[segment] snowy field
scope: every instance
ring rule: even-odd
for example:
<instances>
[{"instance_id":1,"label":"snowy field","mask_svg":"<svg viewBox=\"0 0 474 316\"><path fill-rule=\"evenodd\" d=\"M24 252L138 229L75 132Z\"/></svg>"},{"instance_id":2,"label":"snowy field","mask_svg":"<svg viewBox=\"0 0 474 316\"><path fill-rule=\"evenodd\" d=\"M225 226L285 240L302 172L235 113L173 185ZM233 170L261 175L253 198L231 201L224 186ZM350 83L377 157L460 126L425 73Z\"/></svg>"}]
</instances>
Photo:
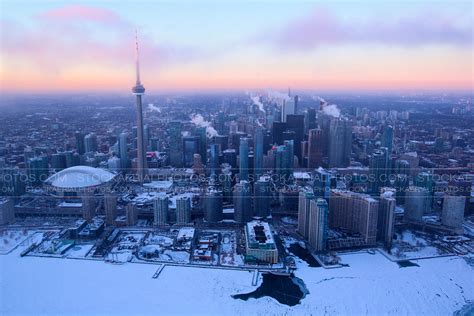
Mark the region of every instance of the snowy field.
<instances>
[{"instance_id":1,"label":"snowy field","mask_svg":"<svg viewBox=\"0 0 474 316\"><path fill-rule=\"evenodd\" d=\"M396 263L391 262L378 253L373 255L366 253L340 255L343 262L351 266L338 269L309 268L298 259L296 276L303 279L310 293L298 305L291 307L279 304L276 300L267 297L245 301L233 299L232 294L251 292L255 287L251 286L252 272L241 271L167 266L156 280L152 277L158 265L127 263L119 266L98 261L26 257L20 258L18 249L9 254L0 256L0 314L5 315L27 314L32 315L57 314L78 315L130 314L135 315L172 315L177 314L198 315L280 315L284 314L305 315L348 315L450 315L474 299L473 269L463 259L456 257L447 257L415 261L420 267L399 268Z\"/></svg>"}]
</instances>

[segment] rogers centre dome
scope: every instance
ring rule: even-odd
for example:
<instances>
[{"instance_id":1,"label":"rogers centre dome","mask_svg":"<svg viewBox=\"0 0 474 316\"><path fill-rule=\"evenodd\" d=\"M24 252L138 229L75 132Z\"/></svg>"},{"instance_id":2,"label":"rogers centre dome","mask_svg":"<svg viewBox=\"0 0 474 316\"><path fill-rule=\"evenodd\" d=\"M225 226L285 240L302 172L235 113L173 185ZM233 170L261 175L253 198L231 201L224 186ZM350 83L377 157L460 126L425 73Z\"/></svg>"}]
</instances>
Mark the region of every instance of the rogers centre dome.
<instances>
[{"instance_id":1,"label":"rogers centre dome","mask_svg":"<svg viewBox=\"0 0 474 316\"><path fill-rule=\"evenodd\" d=\"M111 172L103 169L86 166L75 166L63 170L49 177L45 182L47 184L59 189L66 189L70 190L86 188L95 187L101 186L106 184L113 180L117 175L117 174Z\"/></svg>"}]
</instances>

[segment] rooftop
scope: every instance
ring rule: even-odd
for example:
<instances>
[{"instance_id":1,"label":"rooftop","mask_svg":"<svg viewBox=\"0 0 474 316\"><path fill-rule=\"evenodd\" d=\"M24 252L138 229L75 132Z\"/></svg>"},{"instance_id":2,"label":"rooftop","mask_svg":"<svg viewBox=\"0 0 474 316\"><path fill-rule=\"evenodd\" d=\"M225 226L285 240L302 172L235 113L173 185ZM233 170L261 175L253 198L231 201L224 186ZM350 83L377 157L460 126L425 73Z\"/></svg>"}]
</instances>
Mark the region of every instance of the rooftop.
<instances>
[{"instance_id":1,"label":"rooftop","mask_svg":"<svg viewBox=\"0 0 474 316\"><path fill-rule=\"evenodd\" d=\"M258 247L258 246L265 245L265 246L270 245L274 245L275 243L271 231L269 224L265 222L255 221L247 223L247 236L250 247L254 245Z\"/></svg>"},{"instance_id":2,"label":"rooftop","mask_svg":"<svg viewBox=\"0 0 474 316\"><path fill-rule=\"evenodd\" d=\"M101 185L106 183L112 180L116 175L116 174L106 170L105 169L95 168L87 166L75 166L63 170L49 177L45 182L57 188L66 188L70 189L92 187Z\"/></svg>"}]
</instances>

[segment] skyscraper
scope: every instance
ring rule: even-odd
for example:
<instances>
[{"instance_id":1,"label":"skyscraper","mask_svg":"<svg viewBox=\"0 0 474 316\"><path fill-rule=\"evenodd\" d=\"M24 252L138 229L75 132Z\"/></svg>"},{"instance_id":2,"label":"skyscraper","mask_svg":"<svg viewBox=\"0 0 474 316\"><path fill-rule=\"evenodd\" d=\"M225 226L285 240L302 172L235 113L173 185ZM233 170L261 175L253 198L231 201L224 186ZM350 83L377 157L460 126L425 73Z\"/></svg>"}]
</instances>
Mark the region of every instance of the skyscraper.
<instances>
[{"instance_id":1,"label":"skyscraper","mask_svg":"<svg viewBox=\"0 0 474 316\"><path fill-rule=\"evenodd\" d=\"M309 129L308 144L308 168L313 169L322 166L322 160L323 138L323 134L321 129Z\"/></svg>"},{"instance_id":2,"label":"skyscraper","mask_svg":"<svg viewBox=\"0 0 474 316\"><path fill-rule=\"evenodd\" d=\"M251 198L250 185L248 181L242 180L234 186L233 201L234 199L234 220L238 223L244 223L249 222L252 218Z\"/></svg>"},{"instance_id":3,"label":"skyscraper","mask_svg":"<svg viewBox=\"0 0 474 316\"><path fill-rule=\"evenodd\" d=\"M465 202L466 198L461 195L451 195L445 194L443 200L442 217L441 217L443 225L455 229L457 233L463 234L464 211L465 207Z\"/></svg>"},{"instance_id":4,"label":"skyscraper","mask_svg":"<svg viewBox=\"0 0 474 316\"><path fill-rule=\"evenodd\" d=\"M222 190L218 189L218 187L211 186L208 189L206 194L204 204L205 202L205 208L204 217L207 223L216 223L222 220L223 214L223 210L222 206L223 200L223 194Z\"/></svg>"},{"instance_id":5,"label":"skyscraper","mask_svg":"<svg viewBox=\"0 0 474 316\"><path fill-rule=\"evenodd\" d=\"M309 204L308 235L307 239L310 245L314 250L318 252L326 250L326 243L328 231L328 205L325 199L311 199Z\"/></svg>"},{"instance_id":6,"label":"skyscraper","mask_svg":"<svg viewBox=\"0 0 474 316\"><path fill-rule=\"evenodd\" d=\"M316 111L313 109L307 109L305 113L304 114L304 126L305 134L308 134L309 130L317 128L316 127Z\"/></svg>"},{"instance_id":7,"label":"skyscraper","mask_svg":"<svg viewBox=\"0 0 474 316\"><path fill-rule=\"evenodd\" d=\"M351 153L352 145L352 127L349 121L345 119L337 118L332 118L330 122L329 147L329 167L345 167L349 165Z\"/></svg>"},{"instance_id":8,"label":"skyscraper","mask_svg":"<svg viewBox=\"0 0 474 316\"><path fill-rule=\"evenodd\" d=\"M97 152L98 147L97 142L97 137L94 133L90 133L84 137L85 151L86 152Z\"/></svg>"},{"instance_id":9,"label":"skyscraper","mask_svg":"<svg viewBox=\"0 0 474 316\"><path fill-rule=\"evenodd\" d=\"M77 152L81 155L83 155L85 153L84 134L78 131L76 131L75 136L76 142L76 146Z\"/></svg>"},{"instance_id":10,"label":"skyscraper","mask_svg":"<svg viewBox=\"0 0 474 316\"><path fill-rule=\"evenodd\" d=\"M182 138L183 146L183 166L187 168L191 167L193 164L194 154L198 154L200 150L199 145L199 137L197 136L187 136Z\"/></svg>"},{"instance_id":11,"label":"skyscraper","mask_svg":"<svg viewBox=\"0 0 474 316\"><path fill-rule=\"evenodd\" d=\"M284 141L284 145L276 147L275 152L275 171L278 176L278 182L283 183L290 183L292 179L293 169L294 166L293 141Z\"/></svg>"},{"instance_id":12,"label":"skyscraper","mask_svg":"<svg viewBox=\"0 0 474 316\"><path fill-rule=\"evenodd\" d=\"M296 114L295 109L295 100L289 97L288 99L283 102L281 112L281 122L287 122L287 115L292 114Z\"/></svg>"},{"instance_id":13,"label":"skyscraper","mask_svg":"<svg viewBox=\"0 0 474 316\"><path fill-rule=\"evenodd\" d=\"M260 128L258 128L255 133L254 144L254 169L255 179L258 179L263 172L263 151L264 141L263 130Z\"/></svg>"},{"instance_id":14,"label":"skyscraper","mask_svg":"<svg viewBox=\"0 0 474 316\"><path fill-rule=\"evenodd\" d=\"M393 190L388 190L380 194L379 208L377 230L377 239L384 243L385 248L390 251L391 247L394 230L395 217L394 213L395 211L396 201L393 195L396 192Z\"/></svg>"},{"instance_id":15,"label":"skyscraper","mask_svg":"<svg viewBox=\"0 0 474 316\"><path fill-rule=\"evenodd\" d=\"M294 137L290 138L294 140L294 153L298 158L300 163L303 159L303 158L301 154L301 143L304 139L304 117L303 115L289 114L287 116L287 127L289 131L294 132ZM284 138L287 139L289 138Z\"/></svg>"},{"instance_id":16,"label":"skyscraper","mask_svg":"<svg viewBox=\"0 0 474 316\"><path fill-rule=\"evenodd\" d=\"M42 183L43 181L47 179L49 173L48 169L48 161L46 156L40 156L42 157L37 157L31 158L28 162L28 179L31 185L38 185Z\"/></svg>"},{"instance_id":17,"label":"skyscraper","mask_svg":"<svg viewBox=\"0 0 474 316\"><path fill-rule=\"evenodd\" d=\"M383 147L374 151L369 159L370 178L369 179L369 193L376 195L380 194L380 188L384 186L386 182L387 178L387 153L388 149Z\"/></svg>"},{"instance_id":18,"label":"skyscraper","mask_svg":"<svg viewBox=\"0 0 474 316\"><path fill-rule=\"evenodd\" d=\"M191 201L190 197L186 196L182 196L184 197L177 198L176 201L176 224L179 225L183 225L188 224L191 220Z\"/></svg>"},{"instance_id":19,"label":"skyscraper","mask_svg":"<svg viewBox=\"0 0 474 316\"><path fill-rule=\"evenodd\" d=\"M121 164L121 168L126 171L129 166L128 151L128 147L127 143L128 135L126 132L122 132L119 136L119 155Z\"/></svg>"},{"instance_id":20,"label":"skyscraper","mask_svg":"<svg viewBox=\"0 0 474 316\"><path fill-rule=\"evenodd\" d=\"M318 168L314 173L313 191L316 197L321 198L328 200L330 196L330 194L331 174L329 172L322 168Z\"/></svg>"},{"instance_id":21,"label":"skyscraper","mask_svg":"<svg viewBox=\"0 0 474 316\"><path fill-rule=\"evenodd\" d=\"M365 244L371 246L376 244L377 228L378 219L377 221L379 203L378 201L366 194L355 193L355 192L333 189L329 200L329 224L331 228L337 228L360 234Z\"/></svg>"},{"instance_id":22,"label":"skyscraper","mask_svg":"<svg viewBox=\"0 0 474 316\"><path fill-rule=\"evenodd\" d=\"M434 184L433 174L428 172L420 172L415 179L415 185L421 187L422 187L428 190L428 200L429 208L431 208L433 203L434 192L435 182ZM431 209L427 209L428 212Z\"/></svg>"},{"instance_id":23,"label":"skyscraper","mask_svg":"<svg viewBox=\"0 0 474 316\"><path fill-rule=\"evenodd\" d=\"M137 176L139 181L143 182L146 172L147 167L146 162L146 158L144 138L143 116L142 109L142 97L145 93L145 89L140 80L139 62L138 39L136 35L136 84L132 89L132 93L136 96L137 116Z\"/></svg>"},{"instance_id":24,"label":"skyscraper","mask_svg":"<svg viewBox=\"0 0 474 316\"><path fill-rule=\"evenodd\" d=\"M310 215L310 202L316 198L313 193L309 191L299 193L298 210L298 231L306 240L309 237L310 223L309 219Z\"/></svg>"},{"instance_id":25,"label":"skyscraper","mask_svg":"<svg viewBox=\"0 0 474 316\"><path fill-rule=\"evenodd\" d=\"M249 149L248 138L244 138L246 137L240 139L239 154L239 179L242 180L248 181L249 169Z\"/></svg>"},{"instance_id":26,"label":"skyscraper","mask_svg":"<svg viewBox=\"0 0 474 316\"><path fill-rule=\"evenodd\" d=\"M394 138L393 131L393 127L390 125L386 126L385 125L384 130L382 136L381 145L382 147L386 147L388 152L388 156L390 156L392 152L393 146L393 136Z\"/></svg>"},{"instance_id":27,"label":"skyscraper","mask_svg":"<svg viewBox=\"0 0 474 316\"><path fill-rule=\"evenodd\" d=\"M211 144L210 147L209 166L211 175L215 175L218 173L219 161L219 148L217 144Z\"/></svg>"},{"instance_id":28,"label":"skyscraper","mask_svg":"<svg viewBox=\"0 0 474 316\"><path fill-rule=\"evenodd\" d=\"M179 121L172 121L168 123L169 143L169 158L171 166L179 168L183 166L183 159L182 136L181 134L182 130L182 123Z\"/></svg>"},{"instance_id":29,"label":"skyscraper","mask_svg":"<svg viewBox=\"0 0 474 316\"><path fill-rule=\"evenodd\" d=\"M207 160L207 139L206 128L204 127L200 127L196 129L196 134L199 138L199 154L201 155L202 161L206 162Z\"/></svg>"},{"instance_id":30,"label":"skyscraper","mask_svg":"<svg viewBox=\"0 0 474 316\"><path fill-rule=\"evenodd\" d=\"M117 196L111 193L104 195L104 206L105 210L106 224L109 225L114 225L115 219L117 215Z\"/></svg>"},{"instance_id":31,"label":"skyscraper","mask_svg":"<svg viewBox=\"0 0 474 316\"><path fill-rule=\"evenodd\" d=\"M427 189L422 187L415 186L411 186L406 189L405 194L405 201L404 220L410 222L421 222L423 216L427 211L429 207L429 193Z\"/></svg>"},{"instance_id":32,"label":"skyscraper","mask_svg":"<svg viewBox=\"0 0 474 316\"><path fill-rule=\"evenodd\" d=\"M270 209L271 189L271 185L269 177L264 177L264 176L254 183L254 212L257 216L262 217L266 217L270 215Z\"/></svg>"},{"instance_id":33,"label":"skyscraper","mask_svg":"<svg viewBox=\"0 0 474 316\"><path fill-rule=\"evenodd\" d=\"M154 200L154 225L160 226L168 224L169 218L169 198L166 196L162 196L157 198Z\"/></svg>"},{"instance_id":34,"label":"skyscraper","mask_svg":"<svg viewBox=\"0 0 474 316\"><path fill-rule=\"evenodd\" d=\"M90 191L86 191L81 195L82 207L83 217L86 221L90 222L95 215L96 202L95 199L94 193Z\"/></svg>"}]
</instances>

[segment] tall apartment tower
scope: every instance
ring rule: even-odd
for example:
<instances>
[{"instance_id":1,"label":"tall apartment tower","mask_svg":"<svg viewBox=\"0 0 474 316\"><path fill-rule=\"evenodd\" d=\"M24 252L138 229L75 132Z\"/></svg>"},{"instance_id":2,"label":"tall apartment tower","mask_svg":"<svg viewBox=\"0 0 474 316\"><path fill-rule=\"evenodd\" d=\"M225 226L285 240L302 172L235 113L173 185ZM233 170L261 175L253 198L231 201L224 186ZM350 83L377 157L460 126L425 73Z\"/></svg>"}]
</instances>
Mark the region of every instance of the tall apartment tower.
<instances>
[{"instance_id":1,"label":"tall apartment tower","mask_svg":"<svg viewBox=\"0 0 474 316\"><path fill-rule=\"evenodd\" d=\"M395 213L396 200L393 196L395 192L390 190L383 192L380 196L378 217L377 230L377 240L383 242L385 248L390 251L392 244L394 229L395 217L394 213Z\"/></svg>"},{"instance_id":2,"label":"tall apartment tower","mask_svg":"<svg viewBox=\"0 0 474 316\"><path fill-rule=\"evenodd\" d=\"M378 201L366 194L362 194L344 190L332 189L329 201L329 223L330 227L343 229L355 233L359 233L367 246L372 246L376 244L377 222L379 203Z\"/></svg>"},{"instance_id":3,"label":"tall apartment tower","mask_svg":"<svg viewBox=\"0 0 474 316\"><path fill-rule=\"evenodd\" d=\"M176 224L179 225L184 225L188 224L191 220L191 201L190 197L186 196L185 197L181 197L176 200Z\"/></svg>"},{"instance_id":4,"label":"tall apartment tower","mask_svg":"<svg viewBox=\"0 0 474 316\"><path fill-rule=\"evenodd\" d=\"M117 216L117 196L113 194L106 194L104 198L105 215L106 219L106 224L109 225L114 225L115 221L115 219Z\"/></svg>"},{"instance_id":5,"label":"tall apartment tower","mask_svg":"<svg viewBox=\"0 0 474 316\"><path fill-rule=\"evenodd\" d=\"M452 228L458 233L462 234L463 232L464 213L466 197L461 195L451 195L445 194L443 199L442 218L442 224L450 228Z\"/></svg>"},{"instance_id":6,"label":"tall apartment tower","mask_svg":"<svg viewBox=\"0 0 474 316\"><path fill-rule=\"evenodd\" d=\"M183 152L182 133L181 135L182 129L182 123L179 121L170 121L168 124L168 131L170 140L169 151L169 155L170 165L174 167L181 168L183 165Z\"/></svg>"},{"instance_id":7,"label":"tall apartment tower","mask_svg":"<svg viewBox=\"0 0 474 316\"><path fill-rule=\"evenodd\" d=\"M429 200L430 198L428 189L421 187L415 186L411 186L406 189L405 194L405 201L404 220L410 222L421 222L423 216L429 208Z\"/></svg>"},{"instance_id":8,"label":"tall apartment tower","mask_svg":"<svg viewBox=\"0 0 474 316\"><path fill-rule=\"evenodd\" d=\"M255 133L254 152L254 171L255 177L257 180L261 174L262 176L263 170L263 155L264 139L263 130L260 128L258 128Z\"/></svg>"},{"instance_id":9,"label":"tall apartment tower","mask_svg":"<svg viewBox=\"0 0 474 316\"><path fill-rule=\"evenodd\" d=\"M124 171L128 171L129 164L128 151L128 135L126 132L122 132L119 136L119 151L120 163L121 167Z\"/></svg>"},{"instance_id":10,"label":"tall apartment tower","mask_svg":"<svg viewBox=\"0 0 474 316\"><path fill-rule=\"evenodd\" d=\"M290 97L288 99L283 102L281 112L281 122L287 122L287 115L294 114L296 114L296 110L295 99L294 99Z\"/></svg>"},{"instance_id":11,"label":"tall apartment tower","mask_svg":"<svg viewBox=\"0 0 474 316\"><path fill-rule=\"evenodd\" d=\"M248 181L242 180L234 186L233 200L234 202L234 220L238 223L246 223L251 221L253 215L251 205L251 198L250 185Z\"/></svg>"},{"instance_id":12,"label":"tall apartment tower","mask_svg":"<svg viewBox=\"0 0 474 316\"><path fill-rule=\"evenodd\" d=\"M271 193L272 195L271 189L271 185L269 177L262 176L259 180L254 183L254 212L257 216L262 217L266 217L270 215L270 207Z\"/></svg>"},{"instance_id":13,"label":"tall apartment tower","mask_svg":"<svg viewBox=\"0 0 474 316\"><path fill-rule=\"evenodd\" d=\"M249 169L249 149L248 138L243 137L245 138L240 138L239 155L239 179L242 180L248 181Z\"/></svg>"},{"instance_id":14,"label":"tall apartment tower","mask_svg":"<svg viewBox=\"0 0 474 316\"><path fill-rule=\"evenodd\" d=\"M323 145L323 134L321 129L310 129L308 139L308 168L313 169L321 166L322 162L323 152L322 153Z\"/></svg>"},{"instance_id":15,"label":"tall apartment tower","mask_svg":"<svg viewBox=\"0 0 474 316\"><path fill-rule=\"evenodd\" d=\"M166 196L162 196L157 198L154 200L154 225L159 226L167 225L169 221L169 198Z\"/></svg>"},{"instance_id":16,"label":"tall apartment tower","mask_svg":"<svg viewBox=\"0 0 474 316\"><path fill-rule=\"evenodd\" d=\"M315 199L313 192L308 191L299 193L298 208L298 231L306 240L309 237L310 223L309 219L310 215L310 202Z\"/></svg>"},{"instance_id":17,"label":"tall apartment tower","mask_svg":"<svg viewBox=\"0 0 474 316\"><path fill-rule=\"evenodd\" d=\"M90 222L95 215L95 210L96 206L94 193L88 191L83 193L81 197L82 203L82 207L83 217L86 221Z\"/></svg>"},{"instance_id":18,"label":"tall apartment tower","mask_svg":"<svg viewBox=\"0 0 474 316\"><path fill-rule=\"evenodd\" d=\"M97 137L95 133L88 133L84 138L84 144L85 152L95 152L98 150Z\"/></svg>"},{"instance_id":19,"label":"tall apartment tower","mask_svg":"<svg viewBox=\"0 0 474 316\"><path fill-rule=\"evenodd\" d=\"M217 187L212 186L208 188L205 198L204 203L205 210L204 215L205 220L209 223L217 223L223 219L223 192Z\"/></svg>"},{"instance_id":20,"label":"tall apartment tower","mask_svg":"<svg viewBox=\"0 0 474 316\"><path fill-rule=\"evenodd\" d=\"M137 118L137 176L139 181L142 183L147 172L147 167L145 147L144 138L143 115L142 110L142 97L145 93L145 89L140 80L139 58L138 43L138 38L136 34L136 84L132 89L132 93L136 96Z\"/></svg>"},{"instance_id":21,"label":"tall apartment tower","mask_svg":"<svg viewBox=\"0 0 474 316\"><path fill-rule=\"evenodd\" d=\"M320 198L318 199L313 199L310 201L309 214L308 241L310 245L315 251L320 252L326 250L326 245L328 230L328 205L326 200Z\"/></svg>"},{"instance_id":22,"label":"tall apartment tower","mask_svg":"<svg viewBox=\"0 0 474 316\"><path fill-rule=\"evenodd\" d=\"M378 195L380 194L380 190L385 184L385 180L388 176L387 165L387 156L388 148L383 147L374 151L369 159L369 169L371 178L369 182L369 190L371 194Z\"/></svg>"},{"instance_id":23,"label":"tall apartment tower","mask_svg":"<svg viewBox=\"0 0 474 316\"><path fill-rule=\"evenodd\" d=\"M351 152L352 146L352 127L351 122L345 119L339 118L331 118L330 122L329 137L329 167L345 167L349 165L350 161Z\"/></svg>"}]
</instances>

